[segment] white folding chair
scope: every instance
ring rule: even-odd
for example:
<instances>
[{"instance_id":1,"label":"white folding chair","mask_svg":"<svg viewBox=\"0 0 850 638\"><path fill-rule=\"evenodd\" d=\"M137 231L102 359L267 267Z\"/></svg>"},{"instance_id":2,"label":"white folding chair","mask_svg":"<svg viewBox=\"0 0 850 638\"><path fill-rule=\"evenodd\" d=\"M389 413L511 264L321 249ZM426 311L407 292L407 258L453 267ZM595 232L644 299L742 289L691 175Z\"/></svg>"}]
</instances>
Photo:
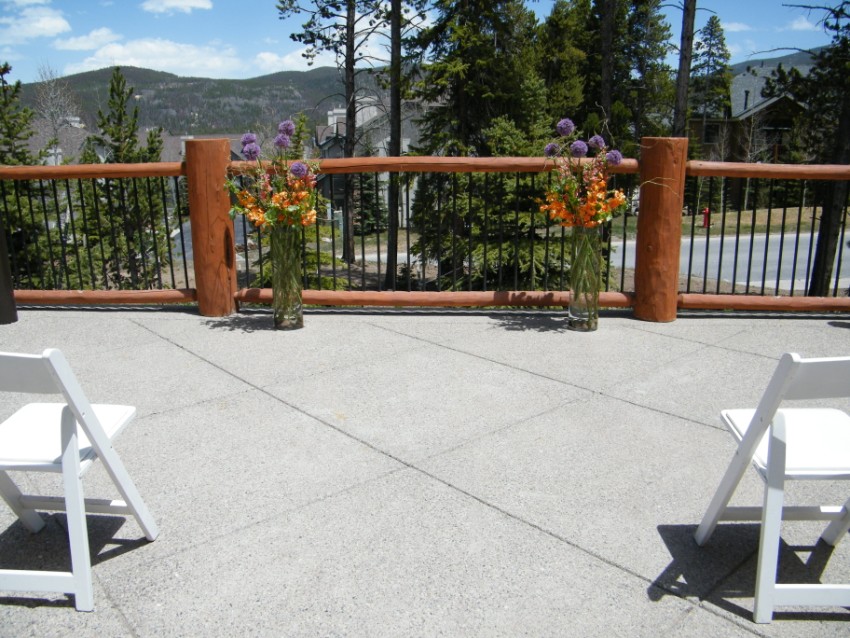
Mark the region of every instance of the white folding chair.
<instances>
[{"instance_id":1,"label":"white folding chair","mask_svg":"<svg viewBox=\"0 0 850 638\"><path fill-rule=\"evenodd\" d=\"M699 546L706 543L720 520L752 521L761 519L760 538L754 606L754 620L759 623L771 622L775 606L850 606L850 585L812 584L778 584L777 575L781 520L830 520L820 538L834 547L847 532L850 525L850 499L841 506L783 506L785 480L850 479L850 416L838 409L819 407L779 408L784 401L850 397L850 357L805 359L796 354L786 353L782 357L756 409L723 410L720 415L732 434L739 442L739 446L695 534ZM766 483L762 507L730 507L728 504L750 461Z\"/></svg>"},{"instance_id":2,"label":"white folding chair","mask_svg":"<svg viewBox=\"0 0 850 638\"><path fill-rule=\"evenodd\" d=\"M66 511L71 557L71 572L15 570L0 570L0 591L44 591L74 594L76 610L93 611L93 594L86 517L86 513L134 515L147 540L154 540L158 533L156 524L110 442L136 414L133 406L89 404L62 352L50 348L41 355L0 353L0 390L5 392L64 395L64 403L28 403L0 425L0 495L28 530L37 533L45 524L36 510ZM8 470L62 473L65 498L23 494L8 474ZM84 499L81 477L99 457L123 500Z\"/></svg>"}]
</instances>

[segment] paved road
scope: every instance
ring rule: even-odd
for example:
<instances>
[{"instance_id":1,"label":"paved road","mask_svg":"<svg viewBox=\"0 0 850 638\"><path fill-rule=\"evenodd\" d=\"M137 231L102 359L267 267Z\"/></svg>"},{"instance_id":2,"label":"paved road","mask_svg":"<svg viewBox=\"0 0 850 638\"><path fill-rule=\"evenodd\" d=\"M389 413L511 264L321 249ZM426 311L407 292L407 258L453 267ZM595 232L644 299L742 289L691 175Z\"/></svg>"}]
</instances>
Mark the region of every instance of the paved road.
<instances>
[{"instance_id":1,"label":"paved road","mask_svg":"<svg viewBox=\"0 0 850 638\"><path fill-rule=\"evenodd\" d=\"M742 236L737 240L733 237L695 237L691 246L691 237L683 237L680 258L680 273L687 276L690 263L690 274L742 285L759 283L764 279L769 288L777 287L789 291L793 280L794 290L804 288L807 277L811 270L815 249L811 233L801 233L798 243L793 235L757 235L752 239L748 236ZM634 268L635 242L631 240L624 245L620 242L614 242L616 249L614 264L619 267L623 264L623 251L625 251L625 268ZM840 268L839 287L850 287L850 255L845 248ZM836 269L841 255L836 255Z\"/></svg>"},{"instance_id":2,"label":"paved road","mask_svg":"<svg viewBox=\"0 0 850 638\"><path fill-rule=\"evenodd\" d=\"M693 238L693 247L689 236L683 237L680 256L680 274L687 275L695 276L715 279L740 285L760 284L764 276L766 286L771 289L791 290L792 281L794 290L805 289L814 256L814 241L810 233L801 233L799 241L795 242L795 235L756 235L751 242L750 236L742 236L736 241L735 237L703 236ZM615 250L614 263L617 267L635 268L635 243L633 239L624 243L618 241L612 244ZM845 247L843 254L836 255L835 269L841 256L839 288L850 288L850 251ZM191 235L188 222L184 226L186 252L187 260L192 258ZM374 252L365 254L365 262L376 262L379 256ZM243 242L241 225L236 224L237 243ZM176 254L180 253L179 236L175 235L173 241ZM398 253L398 263L406 263L407 255L404 251ZM381 263L386 264L386 250L384 246L381 256ZM412 263L418 263L419 255L412 257Z\"/></svg>"}]
</instances>

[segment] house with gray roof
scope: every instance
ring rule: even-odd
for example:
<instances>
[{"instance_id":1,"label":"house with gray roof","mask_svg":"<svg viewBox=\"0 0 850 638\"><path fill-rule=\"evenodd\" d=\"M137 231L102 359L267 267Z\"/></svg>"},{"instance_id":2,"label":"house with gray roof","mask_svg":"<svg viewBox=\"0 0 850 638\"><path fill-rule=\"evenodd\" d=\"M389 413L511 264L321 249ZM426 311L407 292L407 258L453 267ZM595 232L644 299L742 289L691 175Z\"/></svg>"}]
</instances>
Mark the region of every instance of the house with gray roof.
<instances>
[{"instance_id":1,"label":"house with gray roof","mask_svg":"<svg viewBox=\"0 0 850 638\"><path fill-rule=\"evenodd\" d=\"M788 143L794 120L805 107L788 96L763 97L762 93L771 75L781 66L786 70L794 68L804 75L808 74L814 65L811 52L797 52L790 55L774 58L753 60L736 64L731 67L730 107L726 113L716 113L711 117L695 116L690 123L691 138L702 143L702 158L710 160L756 162L778 162Z\"/></svg>"}]
</instances>

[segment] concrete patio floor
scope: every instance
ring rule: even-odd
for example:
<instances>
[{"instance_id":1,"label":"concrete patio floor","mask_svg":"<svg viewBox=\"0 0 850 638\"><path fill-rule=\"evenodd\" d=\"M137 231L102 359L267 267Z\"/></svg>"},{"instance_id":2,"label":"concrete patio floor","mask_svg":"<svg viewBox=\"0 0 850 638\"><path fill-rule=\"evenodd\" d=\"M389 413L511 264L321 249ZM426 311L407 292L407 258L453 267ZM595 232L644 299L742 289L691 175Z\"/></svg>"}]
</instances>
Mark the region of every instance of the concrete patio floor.
<instances>
[{"instance_id":1,"label":"concrete patio floor","mask_svg":"<svg viewBox=\"0 0 850 638\"><path fill-rule=\"evenodd\" d=\"M62 348L91 400L137 405L138 415L115 445L160 526L160 538L148 544L132 518L89 516L94 566L95 612L75 612L72 596L0 592L0 636L848 636L850 611L843 609L783 610L769 626L751 621L758 527L754 524L721 524L708 546L699 549L691 537L735 447L719 421L720 408L754 406L783 351L812 356L850 354L850 317L694 313L667 324L640 323L624 312L604 315L595 334L569 333L561 316L552 312L374 312L308 311L303 331L272 331L270 313L259 310L219 319L200 317L194 309L19 309L19 322L0 327L0 350L38 352L50 346ZM47 514L47 529L31 536L0 503L0 568L62 569L68 564L63 514ZM819 525L787 523L783 529L782 576L850 583L850 542L846 541L830 555L817 541ZM792 484L788 501L844 502L846 484ZM84 481L89 496L115 497L104 471L97 465ZM761 482L750 469L734 501L760 504ZM0 417L6 418L20 397L2 396ZM35 489L54 483L32 474L24 479Z\"/></svg>"}]
</instances>

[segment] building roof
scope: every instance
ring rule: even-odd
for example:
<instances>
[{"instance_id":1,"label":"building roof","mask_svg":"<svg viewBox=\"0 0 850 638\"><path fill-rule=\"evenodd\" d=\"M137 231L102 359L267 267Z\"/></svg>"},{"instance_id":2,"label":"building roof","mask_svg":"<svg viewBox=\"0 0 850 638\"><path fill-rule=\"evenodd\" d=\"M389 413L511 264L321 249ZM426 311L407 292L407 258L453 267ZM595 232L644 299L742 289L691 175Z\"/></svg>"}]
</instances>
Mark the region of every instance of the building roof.
<instances>
[{"instance_id":1,"label":"building roof","mask_svg":"<svg viewBox=\"0 0 850 638\"><path fill-rule=\"evenodd\" d=\"M731 117L736 118L747 117L745 113L755 108L762 108L774 103L775 99L762 97L762 93L767 81L780 65L786 70L794 68L804 75L808 75L814 65L813 61L812 52L798 52L793 54L776 58L755 60L736 64L731 67L733 75L730 89L731 107Z\"/></svg>"}]
</instances>

